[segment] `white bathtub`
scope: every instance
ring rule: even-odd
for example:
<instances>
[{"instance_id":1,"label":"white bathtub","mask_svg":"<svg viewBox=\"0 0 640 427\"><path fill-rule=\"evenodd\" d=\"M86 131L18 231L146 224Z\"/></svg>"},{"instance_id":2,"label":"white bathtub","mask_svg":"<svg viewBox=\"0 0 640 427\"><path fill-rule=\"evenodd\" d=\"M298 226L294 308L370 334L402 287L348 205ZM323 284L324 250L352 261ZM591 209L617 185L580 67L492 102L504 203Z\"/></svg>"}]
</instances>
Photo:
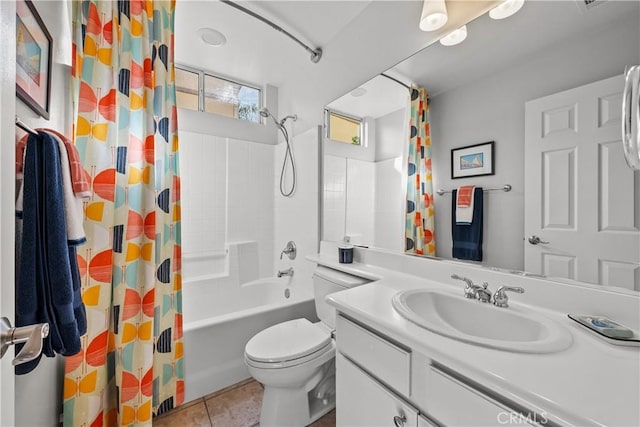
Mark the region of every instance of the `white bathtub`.
<instances>
[{"instance_id":1,"label":"white bathtub","mask_svg":"<svg viewBox=\"0 0 640 427\"><path fill-rule=\"evenodd\" d=\"M183 297L185 361L185 401L187 402L216 391L250 377L244 362L244 348L249 339L258 332L269 326L294 318L305 317L312 321L316 321L311 279L283 277L262 279L240 285L236 285L225 280L197 280L183 285ZM310 283L299 283L307 279ZM284 296L288 289L289 297Z\"/></svg>"}]
</instances>

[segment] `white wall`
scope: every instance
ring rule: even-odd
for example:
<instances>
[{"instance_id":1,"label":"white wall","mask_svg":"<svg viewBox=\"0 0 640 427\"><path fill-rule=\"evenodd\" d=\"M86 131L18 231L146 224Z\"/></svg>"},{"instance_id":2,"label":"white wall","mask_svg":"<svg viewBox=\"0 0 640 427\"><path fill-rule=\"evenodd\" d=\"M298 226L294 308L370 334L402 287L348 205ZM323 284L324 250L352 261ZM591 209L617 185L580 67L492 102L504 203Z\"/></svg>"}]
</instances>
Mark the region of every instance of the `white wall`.
<instances>
[{"instance_id":1,"label":"white wall","mask_svg":"<svg viewBox=\"0 0 640 427\"><path fill-rule=\"evenodd\" d=\"M292 267L297 278L302 277L304 281L297 282L311 285L311 277L316 266L305 259L305 256L317 253L319 241L318 235L319 177L319 155L321 136L320 128L316 127L293 137L292 147L297 169L297 188L293 196L288 198L281 196L278 187L285 148L285 144L281 143L276 147L275 160L275 182L274 189L271 194L275 194L275 243L274 250L275 270L281 270ZM296 243L298 253L295 260L291 260L286 256L279 260L280 253L290 239Z\"/></svg>"},{"instance_id":2,"label":"white wall","mask_svg":"<svg viewBox=\"0 0 640 427\"><path fill-rule=\"evenodd\" d=\"M472 184L489 187L511 184L514 188L510 193L496 192L485 193L484 206L485 231L484 236L484 263L496 267L524 269L523 245L524 183L524 105L526 101L620 74L624 71L625 65L639 63L637 44L640 37L637 16L629 16L619 25L601 29L590 34L588 44L580 37L561 42L515 66L495 75L434 97L431 101L431 121L434 188L452 189L460 185ZM495 140L495 176L450 180L450 152L452 148ZM436 215L435 213L437 251L438 257L451 258L451 194L441 196L435 195Z\"/></svg>"},{"instance_id":3,"label":"white wall","mask_svg":"<svg viewBox=\"0 0 640 427\"><path fill-rule=\"evenodd\" d=\"M375 161L381 161L398 157L403 155L408 124L406 108L401 109L378 118L375 126L376 136Z\"/></svg>"},{"instance_id":4,"label":"white wall","mask_svg":"<svg viewBox=\"0 0 640 427\"><path fill-rule=\"evenodd\" d=\"M58 418L62 410L62 393L64 370L64 358L59 356L55 358L43 357L36 369L28 374L15 377L15 425L20 426L58 426ZM55 61L66 61L68 57L63 50L55 49L54 53L51 80L51 92L50 119L46 120L40 117L22 102L16 98L16 114L26 123L33 128L40 127L52 128L69 135L71 122L70 79L70 67ZM63 13L66 9L61 1L34 1L35 6L52 36L54 43L64 40L70 41L68 32L70 28L64 27ZM19 136L23 135L22 131L16 128ZM7 190L8 186L4 186L3 191ZM9 350L9 354L13 354L13 350ZM7 102L3 96L3 103Z\"/></svg>"}]
</instances>

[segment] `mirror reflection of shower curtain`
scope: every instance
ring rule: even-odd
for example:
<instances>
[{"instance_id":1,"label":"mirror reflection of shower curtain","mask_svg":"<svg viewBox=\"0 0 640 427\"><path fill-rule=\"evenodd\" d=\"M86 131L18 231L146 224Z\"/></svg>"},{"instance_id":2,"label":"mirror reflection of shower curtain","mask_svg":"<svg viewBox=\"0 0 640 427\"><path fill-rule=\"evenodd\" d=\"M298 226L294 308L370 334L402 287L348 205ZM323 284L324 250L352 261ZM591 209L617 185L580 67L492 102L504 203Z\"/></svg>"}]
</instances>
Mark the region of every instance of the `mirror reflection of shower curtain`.
<instances>
[{"instance_id":1,"label":"mirror reflection of shower curtain","mask_svg":"<svg viewBox=\"0 0 640 427\"><path fill-rule=\"evenodd\" d=\"M431 153L428 96L426 89L412 86L410 93L410 113L407 158L407 166L405 242L405 252L422 255L435 255L434 216Z\"/></svg>"}]
</instances>

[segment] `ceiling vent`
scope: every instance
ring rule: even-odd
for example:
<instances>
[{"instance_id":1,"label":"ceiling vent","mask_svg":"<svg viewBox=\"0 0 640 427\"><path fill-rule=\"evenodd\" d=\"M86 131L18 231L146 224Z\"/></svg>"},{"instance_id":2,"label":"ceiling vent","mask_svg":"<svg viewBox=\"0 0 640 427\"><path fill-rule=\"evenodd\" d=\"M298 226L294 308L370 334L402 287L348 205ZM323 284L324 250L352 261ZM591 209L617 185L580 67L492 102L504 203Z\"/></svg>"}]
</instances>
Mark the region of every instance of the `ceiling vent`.
<instances>
[{"instance_id":1,"label":"ceiling vent","mask_svg":"<svg viewBox=\"0 0 640 427\"><path fill-rule=\"evenodd\" d=\"M576 0L578 5L581 10L582 11L586 11L591 10L596 7L606 2L608 0Z\"/></svg>"}]
</instances>

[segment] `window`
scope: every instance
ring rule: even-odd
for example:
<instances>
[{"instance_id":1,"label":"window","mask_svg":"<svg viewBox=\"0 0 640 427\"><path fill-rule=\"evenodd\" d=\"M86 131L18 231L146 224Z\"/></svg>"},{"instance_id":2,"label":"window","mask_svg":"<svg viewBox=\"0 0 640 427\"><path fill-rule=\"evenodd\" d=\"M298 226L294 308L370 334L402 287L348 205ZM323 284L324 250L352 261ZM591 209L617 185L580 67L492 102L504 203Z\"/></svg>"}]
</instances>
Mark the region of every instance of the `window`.
<instances>
[{"instance_id":1,"label":"window","mask_svg":"<svg viewBox=\"0 0 640 427\"><path fill-rule=\"evenodd\" d=\"M258 123L260 121L258 112L260 103L260 90L234 82L206 74L204 76L204 111Z\"/></svg>"},{"instance_id":2,"label":"window","mask_svg":"<svg viewBox=\"0 0 640 427\"><path fill-rule=\"evenodd\" d=\"M175 81L176 79L176 87L177 105L182 108L199 111L199 74L185 69L176 68Z\"/></svg>"},{"instance_id":3,"label":"window","mask_svg":"<svg viewBox=\"0 0 640 427\"><path fill-rule=\"evenodd\" d=\"M200 71L181 66L176 66L176 80L177 102L178 107L188 109L207 112L257 123L261 122L258 112L261 103L261 93L260 89L225 79Z\"/></svg>"},{"instance_id":4,"label":"window","mask_svg":"<svg viewBox=\"0 0 640 427\"><path fill-rule=\"evenodd\" d=\"M329 110L325 110L325 115L327 138L336 141L354 145L362 145L362 119L346 115Z\"/></svg>"}]
</instances>

